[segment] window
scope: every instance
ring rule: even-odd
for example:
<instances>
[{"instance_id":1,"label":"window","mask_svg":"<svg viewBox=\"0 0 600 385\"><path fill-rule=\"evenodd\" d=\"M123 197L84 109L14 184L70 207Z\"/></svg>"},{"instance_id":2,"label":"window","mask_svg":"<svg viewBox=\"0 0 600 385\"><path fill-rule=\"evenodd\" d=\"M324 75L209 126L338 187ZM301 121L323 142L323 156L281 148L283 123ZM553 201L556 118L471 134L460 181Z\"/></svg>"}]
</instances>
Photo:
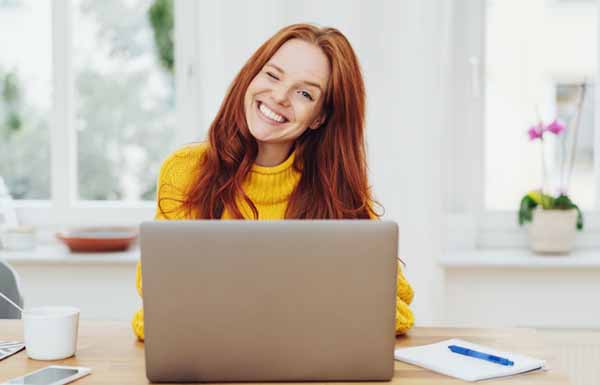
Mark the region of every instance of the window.
<instances>
[{"instance_id":1,"label":"window","mask_svg":"<svg viewBox=\"0 0 600 385\"><path fill-rule=\"evenodd\" d=\"M574 139L575 155L573 167L573 173L569 182L573 198L582 209L600 209L600 199L596 198L600 195L599 185L594 182L594 135L595 127L594 108L596 95L593 83L586 83L585 94L582 100L582 84L568 83L558 83L555 88L556 92L555 98L557 118L572 127L577 123L577 132L572 132L564 138L568 144ZM582 103L580 117L577 116L577 107L580 101ZM579 118L578 122L572 121Z\"/></svg>"},{"instance_id":2,"label":"window","mask_svg":"<svg viewBox=\"0 0 600 385\"><path fill-rule=\"evenodd\" d=\"M547 123L557 117L568 125L564 141L576 141L576 155L568 193L584 212L585 229L576 238L577 247L599 247L600 201L600 131L597 117L600 106L595 92L598 75L598 2L594 0L577 1L535 0L523 2L516 0L480 0L471 2L453 1L449 90L453 97L448 102L448 117L452 127L448 130L449 158L446 164L448 243L448 248L527 247L527 233L518 225L516 213L520 199L527 192L540 187L542 175L541 148L539 141L530 142L526 131L541 118ZM564 144L551 137L545 140L546 170L552 170ZM586 89L576 132L573 128L575 113L580 97L583 83ZM561 182L556 175L547 175L547 189L556 191Z\"/></svg>"},{"instance_id":3,"label":"window","mask_svg":"<svg viewBox=\"0 0 600 385\"><path fill-rule=\"evenodd\" d=\"M77 176L78 198L84 200L151 201L155 200L156 180L161 162L174 145L175 110L172 1L156 0L138 0L101 2L93 0L77 0L72 3L72 18L75 126L77 142Z\"/></svg>"},{"instance_id":4,"label":"window","mask_svg":"<svg viewBox=\"0 0 600 385\"><path fill-rule=\"evenodd\" d=\"M527 137L527 128L541 119L548 123L558 116L568 127L562 136L546 135L544 142L546 157L546 190L556 194L566 182L559 180L555 158L564 153L566 145L575 139L577 144L569 195L583 209L597 208L598 201L593 168L593 106L597 51L597 3L591 1L578 3L537 0L527 1L504 0L486 2L485 77L485 208L491 210L513 210L526 192L540 187L542 171L540 142L530 143ZM582 113L579 121L575 115L580 93L578 83L587 83Z\"/></svg>"},{"instance_id":5,"label":"window","mask_svg":"<svg viewBox=\"0 0 600 385\"><path fill-rule=\"evenodd\" d=\"M5 180L12 196L18 199L50 199L50 174L49 161L50 151L49 129L51 114L52 85L51 80L52 64L51 15L50 1L33 0L0 1L0 46L2 50L0 57L0 174Z\"/></svg>"},{"instance_id":6,"label":"window","mask_svg":"<svg viewBox=\"0 0 600 385\"><path fill-rule=\"evenodd\" d=\"M171 0L0 0L0 41L4 50L0 58L0 171L17 203L19 220L43 228L67 225L96 224L135 224L151 218L154 212L156 181L161 162L169 152L186 143L202 138L196 68L198 61L196 55L197 40L195 24L198 16L197 2L178 2Z\"/></svg>"}]
</instances>

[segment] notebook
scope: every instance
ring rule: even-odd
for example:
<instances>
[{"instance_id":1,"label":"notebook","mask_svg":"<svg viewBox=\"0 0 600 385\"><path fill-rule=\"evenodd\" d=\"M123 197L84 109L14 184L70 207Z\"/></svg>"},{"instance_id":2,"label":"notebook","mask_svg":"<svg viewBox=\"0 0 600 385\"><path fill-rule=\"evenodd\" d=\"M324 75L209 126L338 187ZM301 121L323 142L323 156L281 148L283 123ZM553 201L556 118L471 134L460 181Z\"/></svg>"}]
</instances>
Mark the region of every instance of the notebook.
<instances>
[{"instance_id":1,"label":"notebook","mask_svg":"<svg viewBox=\"0 0 600 385\"><path fill-rule=\"evenodd\" d=\"M428 345L395 349L394 355L396 360L419 366L445 375L458 378L467 381L475 381L508 376L544 368L545 361L513 353L499 351L486 347L478 345L459 339L451 339ZM448 346L456 345L481 352L506 358L514 362L514 366L506 366L467 356L451 352Z\"/></svg>"},{"instance_id":2,"label":"notebook","mask_svg":"<svg viewBox=\"0 0 600 385\"><path fill-rule=\"evenodd\" d=\"M16 353L25 348L25 347L24 343L16 341L0 341L0 360L2 360Z\"/></svg>"}]
</instances>

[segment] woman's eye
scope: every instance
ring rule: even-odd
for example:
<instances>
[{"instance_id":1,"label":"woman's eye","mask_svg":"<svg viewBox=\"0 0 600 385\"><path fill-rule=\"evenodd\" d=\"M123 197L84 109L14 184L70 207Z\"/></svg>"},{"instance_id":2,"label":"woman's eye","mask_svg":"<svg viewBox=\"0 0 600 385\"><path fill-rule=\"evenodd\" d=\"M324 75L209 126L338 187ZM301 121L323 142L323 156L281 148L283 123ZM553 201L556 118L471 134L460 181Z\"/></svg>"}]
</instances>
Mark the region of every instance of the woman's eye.
<instances>
[{"instance_id":1,"label":"woman's eye","mask_svg":"<svg viewBox=\"0 0 600 385\"><path fill-rule=\"evenodd\" d=\"M304 91L299 91L300 94L308 99L312 101L313 99L312 97L308 92Z\"/></svg>"},{"instance_id":2,"label":"woman's eye","mask_svg":"<svg viewBox=\"0 0 600 385\"><path fill-rule=\"evenodd\" d=\"M267 72L267 75L273 79L278 80L279 80L275 75L270 72Z\"/></svg>"}]
</instances>

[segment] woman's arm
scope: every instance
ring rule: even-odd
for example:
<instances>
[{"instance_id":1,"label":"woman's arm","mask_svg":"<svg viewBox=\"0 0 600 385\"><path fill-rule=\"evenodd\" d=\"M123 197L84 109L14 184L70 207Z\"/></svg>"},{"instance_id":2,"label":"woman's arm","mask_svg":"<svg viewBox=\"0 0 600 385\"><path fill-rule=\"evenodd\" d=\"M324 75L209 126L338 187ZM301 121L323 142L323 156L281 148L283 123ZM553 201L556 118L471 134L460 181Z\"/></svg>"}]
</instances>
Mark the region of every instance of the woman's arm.
<instances>
[{"instance_id":1,"label":"woman's arm","mask_svg":"<svg viewBox=\"0 0 600 385\"><path fill-rule=\"evenodd\" d=\"M414 316L409 306L413 300L414 292L411 286L404 276L401 267L401 262L399 261L397 268L397 284L396 307L396 322L395 327L396 335L405 334L414 324ZM375 220L380 219L371 211L370 213L371 219Z\"/></svg>"},{"instance_id":2,"label":"woman's arm","mask_svg":"<svg viewBox=\"0 0 600 385\"><path fill-rule=\"evenodd\" d=\"M179 203L183 197L183 192L190 181L197 165L197 161L205 147L201 144L199 145L187 146L176 151L166 158L161 167L157 183L157 207L154 218L156 220L181 219L185 219L185 212L179 208ZM140 341L144 341L144 316L143 309L139 309L134 315L132 321L132 326L134 333ZM138 261L136 268L136 288L140 296L143 297L143 291L141 261Z\"/></svg>"},{"instance_id":3,"label":"woman's arm","mask_svg":"<svg viewBox=\"0 0 600 385\"><path fill-rule=\"evenodd\" d=\"M397 280L396 316L396 334L404 334L414 325L414 316L409 306L413 299L414 295L414 291L404 276L401 268L398 263Z\"/></svg>"},{"instance_id":4,"label":"woman's arm","mask_svg":"<svg viewBox=\"0 0 600 385\"><path fill-rule=\"evenodd\" d=\"M396 323L395 327L396 335L405 334L414 324L414 316L409 306L413 300L414 292L409 283L404 276L401 267L401 262L399 261L397 268L397 284L396 307ZM376 220L380 219L371 210L370 213L371 219Z\"/></svg>"}]
</instances>

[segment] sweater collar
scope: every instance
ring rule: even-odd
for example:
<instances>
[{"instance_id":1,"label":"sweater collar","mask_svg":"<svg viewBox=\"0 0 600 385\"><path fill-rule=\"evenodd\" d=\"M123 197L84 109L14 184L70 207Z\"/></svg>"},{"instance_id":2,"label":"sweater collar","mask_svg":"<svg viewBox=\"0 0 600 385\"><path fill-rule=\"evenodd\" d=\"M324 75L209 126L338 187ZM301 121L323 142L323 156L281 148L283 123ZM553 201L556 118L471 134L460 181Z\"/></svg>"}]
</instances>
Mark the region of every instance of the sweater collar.
<instances>
[{"instance_id":1,"label":"sweater collar","mask_svg":"<svg viewBox=\"0 0 600 385\"><path fill-rule=\"evenodd\" d=\"M255 163L252 167L251 172L262 174L270 175L279 173L284 172L292 167L295 159L295 150L288 157L288 158L281 163L275 166L261 166Z\"/></svg>"},{"instance_id":2,"label":"sweater collar","mask_svg":"<svg viewBox=\"0 0 600 385\"><path fill-rule=\"evenodd\" d=\"M286 160L278 165L270 167L262 166L254 164L243 185L243 189L250 199L256 204L275 204L287 201L294 190L300 178L300 173L294 169L295 153L293 151Z\"/></svg>"}]
</instances>

